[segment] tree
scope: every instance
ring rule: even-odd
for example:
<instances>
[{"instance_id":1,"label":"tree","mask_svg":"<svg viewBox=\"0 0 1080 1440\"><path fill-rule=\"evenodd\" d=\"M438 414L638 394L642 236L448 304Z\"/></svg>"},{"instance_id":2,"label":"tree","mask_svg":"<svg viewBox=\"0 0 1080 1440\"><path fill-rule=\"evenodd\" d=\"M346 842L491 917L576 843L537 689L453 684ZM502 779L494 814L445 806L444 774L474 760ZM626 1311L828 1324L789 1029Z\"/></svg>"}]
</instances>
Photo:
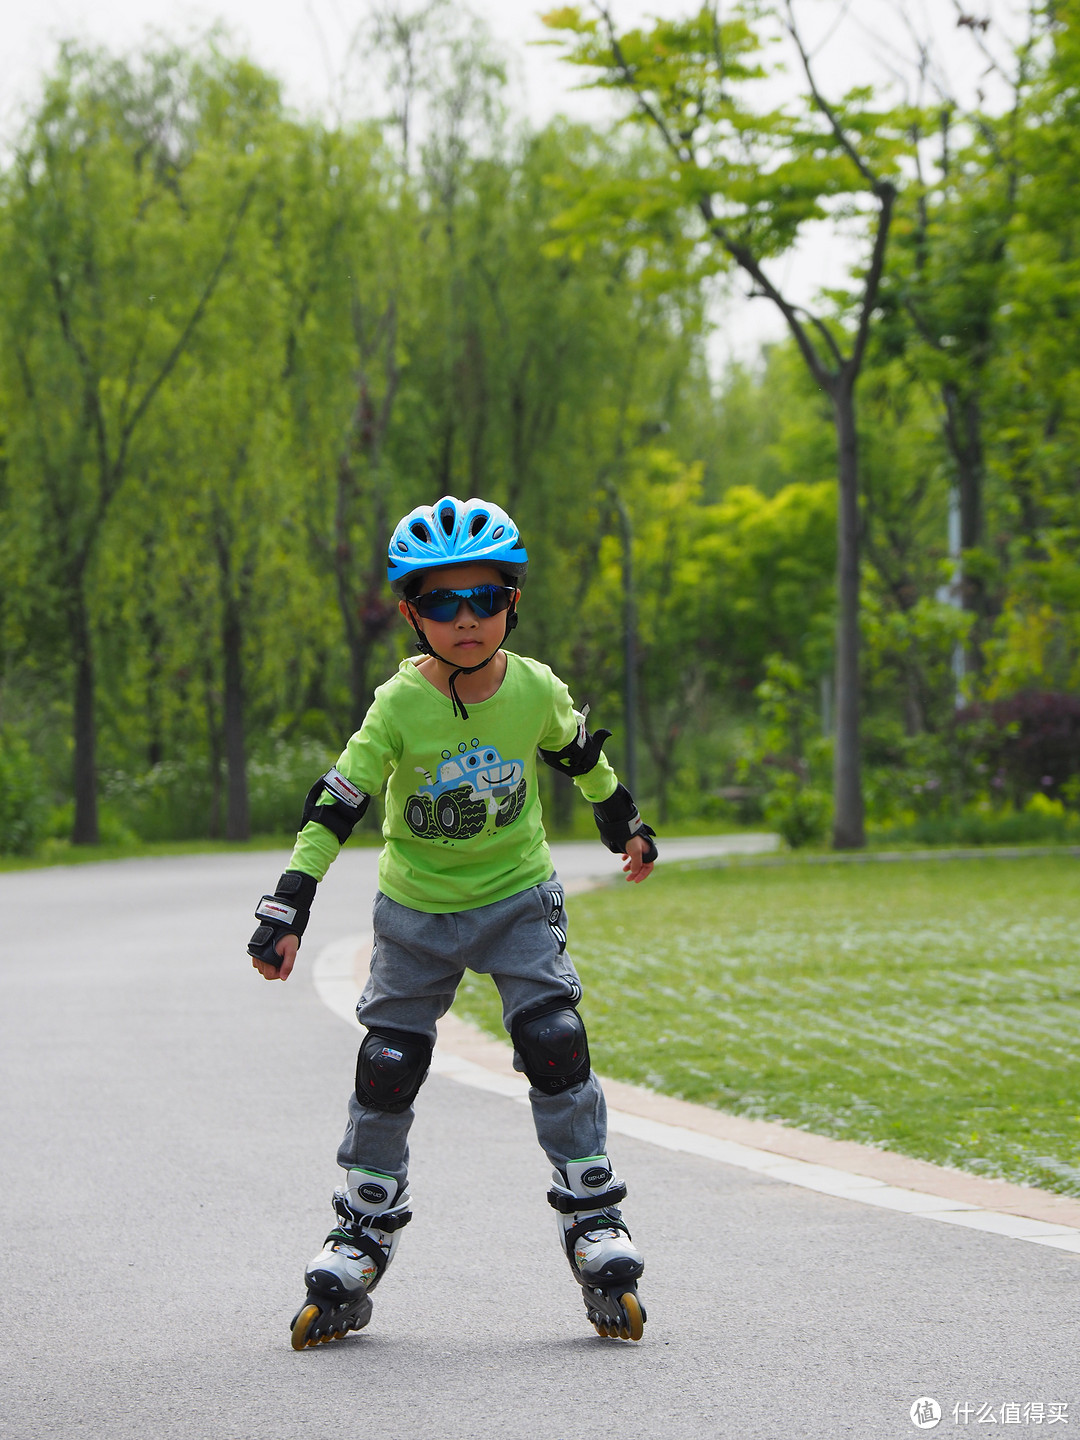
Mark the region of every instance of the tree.
<instances>
[{"instance_id":1,"label":"tree","mask_svg":"<svg viewBox=\"0 0 1080 1440\"><path fill-rule=\"evenodd\" d=\"M409 184L371 126L326 132L315 126L294 130L275 241L287 308L284 362L280 378L290 406L293 455L305 491L302 509L312 565L332 582L348 656L349 700L347 724L357 729L370 703L375 655L397 615L384 586L390 528L403 501L390 447L404 366L420 321L416 303L419 231L423 222Z\"/></svg>"},{"instance_id":2,"label":"tree","mask_svg":"<svg viewBox=\"0 0 1080 1440\"><path fill-rule=\"evenodd\" d=\"M910 112L910 136L915 175L898 211L890 263L882 288L881 350L890 357L900 356L938 401L941 428L959 520L958 546L964 558L957 599L972 618L969 663L977 670L995 603L990 580L996 566L986 551L988 498L987 415L993 412L994 373L1001 366L1006 297L1012 265L1010 246L1026 176L1031 94L1047 17L1031 8L1027 35L1007 61L993 56L983 29L966 26L987 69L1009 98L1001 113L991 113L983 104L969 113L944 88L928 42L917 41L920 91L933 80L937 93L930 102L921 92Z\"/></svg>"},{"instance_id":3,"label":"tree","mask_svg":"<svg viewBox=\"0 0 1080 1440\"><path fill-rule=\"evenodd\" d=\"M103 525L132 468L148 418L191 344L227 268L258 183L259 159L235 143L245 121L277 105L276 90L259 72L212 57L196 63L171 50L151 54L143 67L68 47L8 172L0 201L0 250L4 257L5 391L15 401L8 414L27 537L39 561L38 592L44 613L52 618L55 647L73 676L75 843L96 843L98 832L94 630L88 588Z\"/></svg>"},{"instance_id":4,"label":"tree","mask_svg":"<svg viewBox=\"0 0 1080 1440\"><path fill-rule=\"evenodd\" d=\"M618 32L609 6L594 2L589 19L578 6L552 11L545 23L567 34L567 59L599 73L594 84L626 94L633 101L635 118L658 134L669 158L645 193L612 190L592 194L571 213L576 222L595 225L606 211L618 221L649 229L658 214L695 210L715 268L738 267L751 281L754 293L769 298L782 314L806 366L831 403L837 435L839 491L836 668L837 717L834 768L834 845L844 849L865 843L859 750L859 471L855 397L879 293L898 181L897 158L906 144L898 116L873 109L869 89L854 90L832 103L821 92L789 2L783 7L784 25L802 63L810 94L797 111L757 109L738 97L766 74L758 58L762 44L749 7L737 7L724 22L712 3L687 20L657 22L650 31ZM802 225L843 212L864 216L871 242L858 293L842 314L810 314L788 299L766 271L766 262L790 249Z\"/></svg>"}]
</instances>

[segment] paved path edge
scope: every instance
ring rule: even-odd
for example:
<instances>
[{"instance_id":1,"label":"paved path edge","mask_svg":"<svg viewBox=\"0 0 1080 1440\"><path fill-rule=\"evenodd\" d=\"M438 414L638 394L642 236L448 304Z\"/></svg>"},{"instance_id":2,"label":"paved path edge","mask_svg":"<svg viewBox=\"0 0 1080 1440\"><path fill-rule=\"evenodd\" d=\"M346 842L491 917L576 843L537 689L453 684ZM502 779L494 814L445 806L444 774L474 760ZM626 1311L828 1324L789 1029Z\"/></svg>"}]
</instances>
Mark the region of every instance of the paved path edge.
<instances>
[{"instance_id":1,"label":"paved path edge","mask_svg":"<svg viewBox=\"0 0 1080 1440\"><path fill-rule=\"evenodd\" d=\"M861 1144L824 1137L778 1123L737 1116L601 1076L609 1107L609 1129L676 1150L697 1153L809 1188L879 1206L1038 1243L1080 1255L1080 1199L963 1172ZM513 1067L511 1045L488 1035L451 1012L441 1019L432 1072L527 1103L527 1082ZM349 1023L355 1024L355 1006L366 975L371 948L371 934L346 936L323 949L312 966L315 986L325 1004Z\"/></svg>"}]
</instances>

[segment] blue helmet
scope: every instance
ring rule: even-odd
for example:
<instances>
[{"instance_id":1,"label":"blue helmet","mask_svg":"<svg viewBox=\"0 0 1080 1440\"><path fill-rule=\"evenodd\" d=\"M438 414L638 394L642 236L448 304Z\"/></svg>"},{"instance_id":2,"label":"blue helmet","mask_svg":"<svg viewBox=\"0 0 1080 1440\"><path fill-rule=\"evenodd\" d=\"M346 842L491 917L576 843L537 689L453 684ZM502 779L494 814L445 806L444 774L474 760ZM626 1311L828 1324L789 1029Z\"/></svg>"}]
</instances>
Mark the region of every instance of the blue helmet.
<instances>
[{"instance_id":1,"label":"blue helmet","mask_svg":"<svg viewBox=\"0 0 1080 1440\"><path fill-rule=\"evenodd\" d=\"M419 572L456 564L487 563L520 582L526 577L528 557L515 524L501 506L476 498L463 501L447 495L431 506L418 506L399 522L390 541L388 555L388 579L395 594L404 597L409 580Z\"/></svg>"}]
</instances>

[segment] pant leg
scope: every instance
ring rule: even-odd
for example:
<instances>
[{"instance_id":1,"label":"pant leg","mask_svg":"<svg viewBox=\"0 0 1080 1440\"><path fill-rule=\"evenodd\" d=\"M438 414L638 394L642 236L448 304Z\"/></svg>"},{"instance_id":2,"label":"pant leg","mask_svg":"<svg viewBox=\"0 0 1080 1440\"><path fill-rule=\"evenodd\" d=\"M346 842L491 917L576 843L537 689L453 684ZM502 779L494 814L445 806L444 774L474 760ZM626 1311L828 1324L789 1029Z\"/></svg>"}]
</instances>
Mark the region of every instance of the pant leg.
<instances>
[{"instance_id":1,"label":"pant leg","mask_svg":"<svg viewBox=\"0 0 1080 1440\"><path fill-rule=\"evenodd\" d=\"M580 981L567 949L563 889L556 876L550 880L506 900L458 915L464 942L462 953L470 969L491 974L501 994L505 1027L509 1033L517 1016L536 1006L558 999L575 1006L583 993ZM554 1095L531 1086L529 1096L538 1140L553 1166L563 1169L568 1161L606 1153L607 1132L605 1099L597 1076L592 1072L583 1083ZM515 1054L515 1069L525 1071L520 1056Z\"/></svg>"},{"instance_id":2,"label":"pant leg","mask_svg":"<svg viewBox=\"0 0 1080 1440\"><path fill-rule=\"evenodd\" d=\"M408 909L379 892L373 906L374 943L370 974L356 1009L359 1021L368 1028L381 1027L421 1034L434 1044L437 1020L449 1009L463 972L459 965L455 915L432 915ZM413 1106L397 1114L361 1105L354 1090L348 1101L348 1122L337 1156L340 1167L372 1169L404 1183L408 1165L408 1135L415 1115Z\"/></svg>"}]
</instances>

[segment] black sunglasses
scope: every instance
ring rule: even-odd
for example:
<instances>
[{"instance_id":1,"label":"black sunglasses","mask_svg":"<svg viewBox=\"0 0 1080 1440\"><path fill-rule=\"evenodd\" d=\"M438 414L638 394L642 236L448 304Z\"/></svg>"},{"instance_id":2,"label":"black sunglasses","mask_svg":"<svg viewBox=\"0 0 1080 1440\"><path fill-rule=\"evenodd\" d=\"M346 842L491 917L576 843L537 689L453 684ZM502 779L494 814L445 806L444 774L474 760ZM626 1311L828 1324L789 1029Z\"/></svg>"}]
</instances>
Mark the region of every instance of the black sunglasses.
<instances>
[{"instance_id":1,"label":"black sunglasses","mask_svg":"<svg viewBox=\"0 0 1080 1440\"><path fill-rule=\"evenodd\" d=\"M452 622L456 617L461 603L465 601L479 618L490 618L508 609L515 594L515 587L486 584L461 590L438 588L416 596L410 602L420 617L441 623Z\"/></svg>"}]
</instances>

